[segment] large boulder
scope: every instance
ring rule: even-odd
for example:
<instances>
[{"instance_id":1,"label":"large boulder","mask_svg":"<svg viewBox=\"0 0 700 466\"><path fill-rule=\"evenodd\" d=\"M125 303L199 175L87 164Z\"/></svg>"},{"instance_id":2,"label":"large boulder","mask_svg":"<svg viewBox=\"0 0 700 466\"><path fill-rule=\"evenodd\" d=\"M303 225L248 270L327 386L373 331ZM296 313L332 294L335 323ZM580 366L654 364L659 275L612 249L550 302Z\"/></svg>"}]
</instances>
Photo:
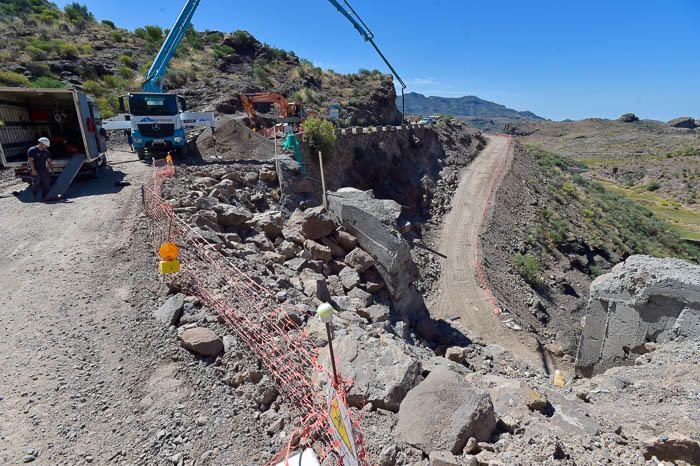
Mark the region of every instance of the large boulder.
<instances>
[{"instance_id":1,"label":"large boulder","mask_svg":"<svg viewBox=\"0 0 700 466\"><path fill-rule=\"evenodd\" d=\"M397 431L403 440L427 453L434 451L446 450L456 454L460 454L471 436L480 441L488 441L495 429L497 421L492 403L488 394L465 381L463 376L443 366L436 366L422 383L408 393L401 404L398 415Z\"/></svg>"},{"instance_id":2,"label":"large boulder","mask_svg":"<svg viewBox=\"0 0 700 466\"><path fill-rule=\"evenodd\" d=\"M217 215L217 221L220 226L239 226L253 219L253 214L247 209L243 207L226 204L217 204L212 208Z\"/></svg>"},{"instance_id":3,"label":"large boulder","mask_svg":"<svg viewBox=\"0 0 700 466\"><path fill-rule=\"evenodd\" d=\"M669 258L661 259L636 254L614 267L610 273L599 276L591 285L586 317L576 360L576 368L579 375L590 376L617 365L631 365L639 355L645 352L645 342L664 342L678 338L700 338L700 267L682 260Z\"/></svg>"},{"instance_id":4,"label":"large boulder","mask_svg":"<svg viewBox=\"0 0 700 466\"><path fill-rule=\"evenodd\" d=\"M153 312L155 319L166 326L177 325L182 314L184 306L185 295L181 294L177 294L170 297L166 302Z\"/></svg>"},{"instance_id":5,"label":"large boulder","mask_svg":"<svg viewBox=\"0 0 700 466\"><path fill-rule=\"evenodd\" d=\"M361 273L373 264L386 282L396 309L411 322L416 322L427 315L424 301L413 285L419 277L418 270L410 254L410 246L401 236L397 228L402 209L400 205L392 200L377 200L372 192L344 188L336 192L327 193L330 212L337 222L344 226L345 230L355 237L362 249L355 249L346 256L345 262ZM374 260L369 261L364 252Z\"/></svg>"},{"instance_id":6,"label":"large boulder","mask_svg":"<svg viewBox=\"0 0 700 466\"><path fill-rule=\"evenodd\" d=\"M196 327L185 330L181 337L181 345L185 348L200 355L207 357L211 357L216 356L224 350L224 345L222 340L210 329L202 327Z\"/></svg>"},{"instance_id":7,"label":"large boulder","mask_svg":"<svg viewBox=\"0 0 700 466\"><path fill-rule=\"evenodd\" d=\"M374 407L396 412L407 392L419 382L421 370L420 363L407 350L405 344L383 335L379 338L372 338L359 331L336 337L333 342L338 370L342 377L352 380L352 386L348 395L348 404L360 408L370 401ZM321 353L320 361L330 372L331 368L329 353L327 349Z\"/></svg>"},{"instance_id":8,"label":"large boulder","mask_svg":"<svg viewBox=\"0 0 700 466\"><path fill-rule=\"evenodd\" d=\"M693 129L697 127L696 120L692 117L680 117L671 120L666 123L667 126L676 128L680 128Z\"/></svg>"},{"instance_id":9,"label":"large boulder","mask_svg":"<svg viewBox=\"0 0 700 466\"><path fill-rule=\"evenodd\" d=\"M290 218L287 224L287 228L293 231L298 231L307 239L318 240L333 233L337 227L323 207L308 208L304 212L299 211L295 211Z\"/></svg>"}]
</instances>

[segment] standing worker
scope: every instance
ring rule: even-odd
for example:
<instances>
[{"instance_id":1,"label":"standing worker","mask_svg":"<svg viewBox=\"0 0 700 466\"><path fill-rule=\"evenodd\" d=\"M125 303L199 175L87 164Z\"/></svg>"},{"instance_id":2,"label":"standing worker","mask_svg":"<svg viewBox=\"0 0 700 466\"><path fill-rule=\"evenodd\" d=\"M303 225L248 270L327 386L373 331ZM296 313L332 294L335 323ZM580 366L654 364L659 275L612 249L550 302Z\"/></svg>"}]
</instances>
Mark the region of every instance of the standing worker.
<instances>
[{"instance_id":1,"label":"standing worker","mask_svg":"<svg viewBox=\"0 0 700 466\"><path fill-rule=\"evenodd\" d=\"M51 178L50 171L52 172L54 168L53 163L48 150L51 144L49 138L43 137L38 140L38 144L30 148L27 153L29 167L31 171L32 190L35 200L38 200L37 197L38 192L41 191L45 202L51 187Z\"/></svg>"}]
</instances>

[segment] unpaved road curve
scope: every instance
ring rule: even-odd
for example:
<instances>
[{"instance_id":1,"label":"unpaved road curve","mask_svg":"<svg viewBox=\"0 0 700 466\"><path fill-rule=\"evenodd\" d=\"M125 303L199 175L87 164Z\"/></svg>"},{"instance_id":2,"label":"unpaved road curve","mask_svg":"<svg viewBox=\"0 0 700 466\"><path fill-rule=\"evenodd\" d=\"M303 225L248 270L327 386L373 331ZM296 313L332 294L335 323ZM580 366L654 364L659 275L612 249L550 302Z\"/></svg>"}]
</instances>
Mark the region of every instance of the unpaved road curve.
<instances>
[{"instance_id":1,"label":"unpaved road curve","mask_svg":"<svg viewBox=\"0 0 700 466\"><path fill-rule=\"evenodd\" d=\"M511 139L505 136L489 135L487 146L464 171L452 201L451 209L444 220L438 249L446 258L434 297L428 305L432 316L451 321L469 337L480 337L486 344L499 344L537 367L544 368L544 364L535 339L525 332L509 330L496 316L487 291L483 289L476 275L478 236L483 213L493 198L492 194L498 187L512 160L513 154Z\"/></svg>"}]
</instances>

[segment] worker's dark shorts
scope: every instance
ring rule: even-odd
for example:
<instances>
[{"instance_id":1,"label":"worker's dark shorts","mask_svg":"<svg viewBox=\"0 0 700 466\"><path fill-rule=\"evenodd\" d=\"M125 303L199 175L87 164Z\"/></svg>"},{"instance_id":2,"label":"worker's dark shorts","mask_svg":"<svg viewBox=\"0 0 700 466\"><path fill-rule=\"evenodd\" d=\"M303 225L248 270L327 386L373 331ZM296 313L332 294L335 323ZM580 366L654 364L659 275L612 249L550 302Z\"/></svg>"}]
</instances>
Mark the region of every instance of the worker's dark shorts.
<instances>
[{"instance_id":1,"label":"worker's dark shorts","mask_svg":"<svg viewBox=\"0 0 700 466\"><path fill-rule=\"evenodd\" d=\"M37 197L38 194L41 190L42 196L42 200L46 198L51 188L51 177L50 173L46 170L39 170L37 176L31 176L32 186L32 191L35 199L38 200Z\"/></svg>"}]
</instances>

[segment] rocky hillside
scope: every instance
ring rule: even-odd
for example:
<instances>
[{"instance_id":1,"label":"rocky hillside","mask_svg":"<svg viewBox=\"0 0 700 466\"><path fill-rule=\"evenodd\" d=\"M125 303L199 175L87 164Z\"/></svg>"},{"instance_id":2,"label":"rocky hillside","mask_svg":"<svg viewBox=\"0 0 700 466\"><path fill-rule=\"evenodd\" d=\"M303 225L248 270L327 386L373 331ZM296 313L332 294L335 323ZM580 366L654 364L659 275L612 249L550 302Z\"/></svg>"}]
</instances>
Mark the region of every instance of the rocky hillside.
<instances>
[{"instance_id":1,"label":"rocky hillside","mask_svg":"<svg viewBox=\"0 0 700 466\"><path fill-rule=\"evenodd\" d=\"M170 65L165 83L166 90L184 95L194 109L215 109L223 114L243 110L237 97L242 92L277 91L292 101L303 102L309 110L327 112L328 105L333 102L341 103L341 123L357 125L395 123L402 120L394 105L395 93L391 78L378 71L362 70L355 74L343 75L316 67L292 52L272 47L259 41L243 30L230 33L214 31L198 32L191 28ZM64 87L72 86L80 88L97 97L105 116L118 112L117 96L127 91L138 89L166 34L160 27L146 25L133 31L120 28L109 20L97 22L87 8L73 3L62 10L47 0L11 0L0 3L0 86Z\"/></svg>"},{"instance_id":2,"label":"rocky hillside","mask_svg":"<svg viewBox=\"0 0 700 466\"><path fill-rule=\"evenodd\" d=\"M406 113L418 115L441 114L450 115L456 117L478 117L491 118L498 117L523 118L537 120L543 120L543 118L529 111L519 111L508 108L506 106L485 100L475 96L466 96L457 98L453 98L430 96L428 97L418 93L411 92L405 95ZM400 102L400 98L398 98L396 103Z\"/></svg>"},{"instance_id":3,"label":"rocky hillside","mask_svg":"<svg viewBox=\"0 0 700 466\"><path fill-rule=\"evenodd\" d=\"M700 250L684 242L672 226L656 217L653 213L620 195L606 190L602 186L579 175L574 162L532 146L517 145L513 166L498 192L492 220L482 236L485 267L494 291L502 307L513 313L525 329L536 333L545 341L556 342L572 355L575 351L589 287L592 280L632 254L649 254L660 257L670 256L685 258L697 262L700 258Z\"/></svg>"}]
</instances>

